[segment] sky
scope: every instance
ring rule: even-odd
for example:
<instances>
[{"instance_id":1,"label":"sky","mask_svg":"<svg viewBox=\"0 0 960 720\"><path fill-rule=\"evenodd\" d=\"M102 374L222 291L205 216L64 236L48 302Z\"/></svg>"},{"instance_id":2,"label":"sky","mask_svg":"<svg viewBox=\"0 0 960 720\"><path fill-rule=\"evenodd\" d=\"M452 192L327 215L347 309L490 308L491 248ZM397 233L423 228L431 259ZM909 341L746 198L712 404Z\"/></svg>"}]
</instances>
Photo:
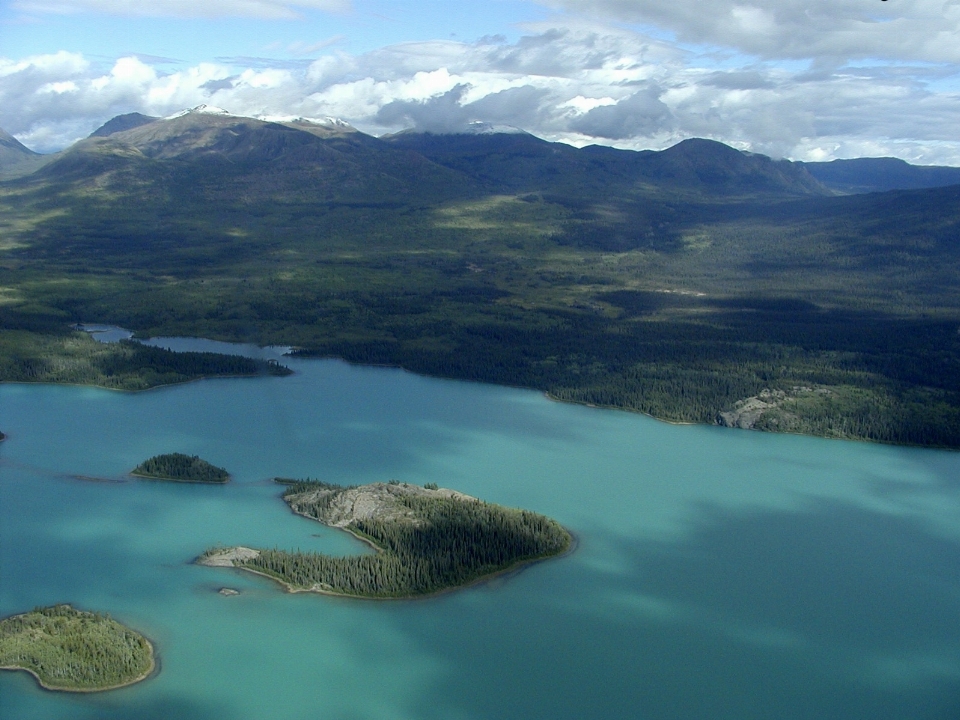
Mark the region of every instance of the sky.
<instances>
[{"instance_id":1,"label":"sky","mask_svg":"<svg viewBox=\"0 0 960 720\"><path fill-rule=\"evenodd\" d=\"M577 145L601 144L630 149L662 149L688 137L708 137L747 151L805 161L888 155L919 164L960 165L960 0L644 0L82 0L0 0L0 126L36 152L53 152L68 146L119 113L136 112L162 117L205 103L247 116L337 117L374 136L409 128L451 133L477 123L520 128L545 139Z\"/></svg>"}]
</instances>

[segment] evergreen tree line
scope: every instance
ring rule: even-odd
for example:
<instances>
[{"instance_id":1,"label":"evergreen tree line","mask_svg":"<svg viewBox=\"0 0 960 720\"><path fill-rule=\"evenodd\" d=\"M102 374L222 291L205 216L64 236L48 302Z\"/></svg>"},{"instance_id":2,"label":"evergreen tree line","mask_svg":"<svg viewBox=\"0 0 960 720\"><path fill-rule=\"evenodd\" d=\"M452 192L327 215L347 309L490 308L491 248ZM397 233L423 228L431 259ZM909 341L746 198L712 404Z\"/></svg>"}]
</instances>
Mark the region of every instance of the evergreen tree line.
<instances>
[{"instance_id":1,"label":"evergreen tree line","mask_svg":"<svg viewBox=\"0 0 960 720\"><path fill-rule=\"evenodd\" d=\"M52 382L78 384L91 384L114 389L139 390L160 385L184 382L202 377L223 376L287 375L292 372L287 367L271 362L238 356L204 352L175 352L130 341L115 343L100 343L80 333L44 335L5 330L0 342L0 380L20 382Z\"/></svg>"},{"instance_id":2,"label":"evergreen tree line","mask_svg":"<svg viewBox=\"0 0 960 720\"><path fill-rule=\"evenodd\" d=\"M149 368L160 374L170 373L187 376L243 375L289 375L292 371L282 365L262 360L240 356L208 352L176 352L161 348L144 345L135 341L125 340L120 343L131 352L107 356L100 361L99 366L103 374L114 375Z\"/></svg>"},{"instance_id":3,"label":"evergreen tree line","mask_svg":"<svg viewBox=\"0 0 960 720\"><path fill-rule=\"evenodd\" d=\"M172 453L154 456L138 465L132 472L136 475L193 482L222 483L229 479L229 475L225 468L215 466L195 455L191 456L180 453Z\"/></svg>"},{"instance_id":4,"label":"evergreen tree line","mask_svg":"<svg viewBox=\"0 0 960 720\"><path fill-rule=\"evenodd\" d=\"M259 556L240 565L276 577L295 587L322 589L334 593L372 597L406 597L426 594L461 585L510 567L520 562L559 554L569 546L570 536L557 522L537 513L506 508L481 501L402 495L397 500L414 513L416 520L356 520L346 528L371 542L380 551L372 555L335 557L313 552L291 552L277 549L261 551ZM323 495L312 505L298 504L298 510L321 520L333 497L333 493Z\"/></svg>"},{"instance_id":5,"label":"evergreen tree line","mask_svg":"<svg viewBox=\"0 0 960 720\"><path fill-rule=\"evenodd\" d=\"M339 356L354 362L400 366L420 373L542 389L558 399L640 411L670 421L710 423L737 402L767 389L788 391L798 384L858 390L860 400L852 402L850 393L838 393L836 402L797 406L794 432L932 446L960 447L960 336L955 323L940 321L902 321L863 315L746 308L742 311L717 311L710 322L629 322L558 313L552 326L524 325L508 319L500 325L388 327L393 339L357 341L337 340L303 354ZM438 339L433 346L415 340L424 334Z\"/></svg>"}]
</instances>

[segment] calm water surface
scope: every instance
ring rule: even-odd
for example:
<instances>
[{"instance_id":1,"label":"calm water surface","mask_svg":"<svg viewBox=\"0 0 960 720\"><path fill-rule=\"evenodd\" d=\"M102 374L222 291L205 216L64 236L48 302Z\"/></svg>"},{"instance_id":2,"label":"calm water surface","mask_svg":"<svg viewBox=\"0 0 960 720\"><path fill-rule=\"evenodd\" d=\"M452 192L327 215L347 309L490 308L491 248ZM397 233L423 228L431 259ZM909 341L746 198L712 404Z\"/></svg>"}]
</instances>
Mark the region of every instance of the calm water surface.
<instances>
[{"instance_id":1,"label":"calm water surface","mask_svg":"<svg viewBox=\"0 0 960 720\"><path fill-rule=\"evenodd\" d=\"M80 387L0 385L0 428L10 436L0 447L0 616L58 602L105 611L151 636L160 651L161 673L151 680L121 691L82 697L44 692L24 673L0 673L1 720L224 720L574 718L713 719L954 719L960 717L960 454L661 423L630 414L553 403L534 392L422 378L396 370L353 367L339 362L291 360L294 377L204 381L132 395ZM217 543L354 552L363 550L351 537L290 514L269 477L313 477L348 484L394 479L419 484L433 481L489 500L550 514L579 535L578 552L501 579L429 601L374 602L285 594L267 580L189 563L202 550ZM196 454L231 471L235 480L224 488L130 480L125 473L150 455L173 451ZM242 591L236 598L217 594L224 585Z\"/></svg>"}]
</instances>

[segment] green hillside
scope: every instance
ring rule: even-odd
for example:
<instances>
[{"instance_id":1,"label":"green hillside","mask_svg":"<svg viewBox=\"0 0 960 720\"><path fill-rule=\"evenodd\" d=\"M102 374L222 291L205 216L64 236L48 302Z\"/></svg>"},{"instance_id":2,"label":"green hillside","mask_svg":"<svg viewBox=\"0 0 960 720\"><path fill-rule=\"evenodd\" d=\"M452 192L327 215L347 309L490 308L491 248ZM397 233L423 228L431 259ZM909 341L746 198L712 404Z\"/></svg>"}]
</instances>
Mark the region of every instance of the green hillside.
<instances>
[{"instance_id":1,"label":"green hillside","mask_svg":"<svg viewBox=\"0 0 960 720\"><path fill-rule=\"evenodd\" d=\"M423 373L539 388L558 398L641 411L672 421L710 422L892 442L960 447L960 189L953 187L833 198L803 170L702 140L657 154L558 146L525 135L369 137L350 129L211 117L154 122L85 141L32 176L0 185L0 327L46 341L41 357L49 362L52 339L68 337L70 322L112 322L146 335L184 335L297 346L303 354L399 365ZM12 354L30 362L30 342L18 348L0 342L0 372L9 380Z\"/></svg>"}]
</instances>

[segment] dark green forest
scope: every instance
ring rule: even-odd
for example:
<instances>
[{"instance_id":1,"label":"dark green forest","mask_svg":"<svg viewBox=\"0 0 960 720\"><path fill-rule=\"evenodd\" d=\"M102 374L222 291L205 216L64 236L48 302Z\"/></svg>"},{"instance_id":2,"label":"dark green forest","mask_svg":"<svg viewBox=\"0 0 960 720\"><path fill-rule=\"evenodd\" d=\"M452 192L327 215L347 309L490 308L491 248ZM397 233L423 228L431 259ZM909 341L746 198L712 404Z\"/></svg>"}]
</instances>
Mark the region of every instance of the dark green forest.
<instances>
[{"instance_id":1,"label":"dark green forest","mask_svg":"<svg viewBox=\"0 0 960 720\"><path fill-rule=\"evenodd\" d=\"M53 328L51 332L32 332L22 327L4 329L0 337L0 377L9 382L50 382L93 385L118 390L142 390L161 385L175 384L204 377L279 376L288 375L291 371L285 366L254 359L208 352L175 352L126 340L109 344L96 341L86 333L74 331L65 326Z\"/></svg>"},{"instance_id":2,"label":"dark green forest","mask_svg":"<svg viewBox=\"0 0 960 720\"><path fill-rule=\"evenodd\" d=\"M837 197L795 168L703 141L654 155L550 145L534 138L478 139L466 150L454 139L323 140L324 166L290 155L216 163L191 155L173 159L122 155L113 136L27 178L0 184L0 380L82 382L134 389L212 374L282 373L264 365L228 368L225 360L173 357L129 346L101 350L70 331L71 323L99 321L129 327L140 336L173 335L295 346L300 355L403 367L426 374L540 389L556 399L644 412L668 421L716 423L762 393L775 399L751 425L756 429L941 447L960 445L960 186Z\"/></svg>"},{"instance_id":3,"label":"dark green forest","mask_svg":"<svg viewBox=\"0 0 960 720\"><path fill-rule=\"evenodd\" d=\"M460 586L528 561L560 554L570 546L570 536L558 523L542 515L470 499L402 494L397 499L413 518L357 519L344 528L367 541L378 550L377 554L337 557L311 552L279 550L261 550L259 556L237 565L275 577L294 588L317 589L330 593L373 598L403 598L430 594ZM296 511L323 522L324 513L338 493L350 489L333 485L301 482L289 487L283 496L292 503L305 493L320 487L330 491L311 503L297 502Z\"/></svg>"},{"instance_id":4,"label":"dark green forest","mask_svg":"<svg viewBox=\"0 0 960 720\"><path fill-rule=\"evenodd\" d=\"M195 455L192 456L180 453L158 455L150 458L139 464L131 473L139 477L187 482L208 483L226 483L229 479L229 475L225 468L215 466Z\"/></svg>"}]
</instances>

